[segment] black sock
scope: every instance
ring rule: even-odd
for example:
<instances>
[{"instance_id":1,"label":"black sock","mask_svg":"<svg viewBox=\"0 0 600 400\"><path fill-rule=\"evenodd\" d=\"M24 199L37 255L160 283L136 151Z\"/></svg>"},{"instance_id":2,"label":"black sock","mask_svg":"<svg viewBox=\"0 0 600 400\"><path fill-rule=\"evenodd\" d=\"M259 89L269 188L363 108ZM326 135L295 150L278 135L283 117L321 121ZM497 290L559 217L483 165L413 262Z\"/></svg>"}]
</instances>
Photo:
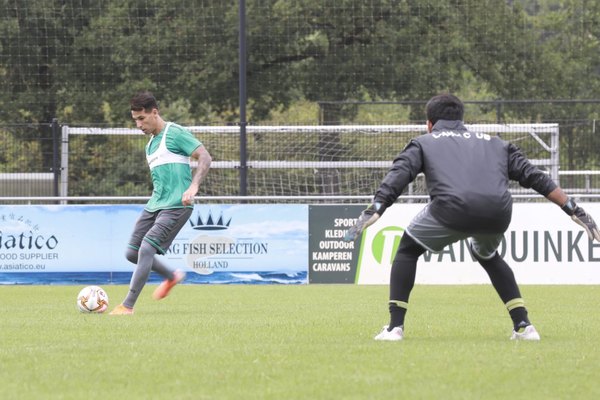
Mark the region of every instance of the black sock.
<instances>
[{"instance_id":1,"label":"black sock","mask_svg":"<svg viewBox=\"0 0 600 400\"><path fill-rule=\"evenodd\" d=\"M487 273L490 278L492 284L503 302L506 303L513 299L522 298L513 272L506 262L502 259L498 253L495 253L494 257L487 259L479 259L476 257L481 265Z\"/></svg>"},{"instance_id":2,"label":"black sock","mask_svg":"<svg viewBox=\"0 0 600 400\"><path fill-rule=\"evenodd\" d=\"M525 307L518 307L509 311L515 330L517 332L519 328L523 328L531 324L529 320L527 311Z\"/></svg>"},{"instance_id":3,"label":"black sock","mask_svg":"<svg viewBox=\"0 0 600 400\"><path fill-rule=\"evenodd\" d=\"M524 305L524 301L521 297L520 291L513 272L506 262L502 259L497 252L491 259L481 259L474 254L476 258L487 273L494 287L501 299L506 305L513 323L515 330L531 324L528 318L527 310Z\"/></svg>"},{"instance_id":4,"label":"black sock","mask_svg":"<svg viewBox=\"0 0 600 400\"><path fill-rule=\"evenodd\" d=\"M407 310L409 297L414 285L417 265L417 261L420 255L424 253L424 249L408 235L404 234L402 238L391 268L389 305L390 317L389 330L395 327L403 326L405 317Z\"/></svg>"},{"instance_id":5,"label":"black sock","mask_svg":"<svg viewBox=\"0 0 600 400\"><path fill-rule=\"evenodd\" d=\"M389 332L395 327L403 326L405 317L407 310L407 308L400 306L394 302L389 302L390 322L388 328Z\"/></svg>"}]
</instances>

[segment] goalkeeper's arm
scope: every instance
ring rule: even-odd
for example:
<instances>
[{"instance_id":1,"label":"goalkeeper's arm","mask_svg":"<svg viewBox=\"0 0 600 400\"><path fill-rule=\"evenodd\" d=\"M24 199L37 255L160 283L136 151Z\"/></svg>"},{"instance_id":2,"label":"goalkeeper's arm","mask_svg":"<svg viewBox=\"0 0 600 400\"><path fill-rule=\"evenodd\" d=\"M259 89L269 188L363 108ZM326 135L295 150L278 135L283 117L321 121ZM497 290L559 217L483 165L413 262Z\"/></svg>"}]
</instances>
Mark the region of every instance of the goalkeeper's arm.
<instances>
[{"instance_id":1,"label":"goalkeeper's arm","mask_svg":"<svg viewBox=\"0 0 600 400\"><path fill-rule=\"evenodd\" d=\"M384 211L384 209L380 202L374 202L368 207L362 211L355 225L350 228L344 236L344 240L348 242L353 241L369 226L376 222Z\"/></svg>"},{"instance_id":2,"label":"goalkeeper's arm","mask_svg":"<svg viewBox=\"0 0 600 400\"><path fill-rule=\"evenodd\" d=\"M362 211L355 225L349 229L344 238L345 241L353 241L369 226L376 222L385 211L387 207L392 205L400 195L404 189L422 170L422 154L420 146L414 139L405 148L395 159L390 169L384 178L374 197L374 202L366 209Z\"/></svg>"},{"instance_id":3,"label":"goalkeeper's arm","mask_svg":"<svg viewBox=\"0 0 600 400\"><path fill-rule=\"evenodd\" d=\"M584 228L590 240L595 240L600 242L600 231L594 220L590 215L586 213L584 209L577 205L574 200L571 199L558 187L546 196L549 200L560 206L563 211L573 219L578 224Z\"/></svg>"},{"instance_id":4,"label":"goalkeeper's arm","mask_svg":"<svg viewBox=\"0 0 600 400\"><path fill-rule=\"evenodd\" d=\"M600 243L600 230L591 216L585 212L585 210L576 204L572 199L568 199L568 201L561 207L563 211L569 215L576 223L583 227L588 235L589 239L593 241L594 239Z\"/></svg>"}]
</instances>

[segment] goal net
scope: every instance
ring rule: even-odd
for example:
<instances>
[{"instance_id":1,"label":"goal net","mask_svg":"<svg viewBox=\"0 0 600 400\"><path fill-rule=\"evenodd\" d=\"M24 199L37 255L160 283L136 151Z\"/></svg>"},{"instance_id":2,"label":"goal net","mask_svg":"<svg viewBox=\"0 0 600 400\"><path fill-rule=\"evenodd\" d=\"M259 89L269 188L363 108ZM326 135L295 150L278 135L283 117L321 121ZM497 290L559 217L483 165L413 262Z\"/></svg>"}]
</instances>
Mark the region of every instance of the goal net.
<instances>
[{"instance_id":1,"label":"goal net","mask_svg":"<svg viewBox=\"0 0 600 400\"><path fill-rule=\"evenodd\" d=\"M243 191L249 198L256 197L281 201L309 197L314 200L325 199L350 200L365 199L373 195L396 155L406 146L410 139L426 132L425 125L327 125L321 126L247 126L245 142L242 146L239 126L195 126L187 127L207 148L213 157L211 170L198 195L219 198L239 196ZM148 139L137 129L113 128L85 128L64 126L63 135L61 191L63 196L148 196L151 188L143 147ZM518 145L534 163L558 180L558 124L477 124L467 126L474 131L499 136ZM406 195L423 196L427 194L423 177L419 177L407 188ZM514 193L531 193L515 185L512 189Z\"/></svg>"}]
</instances>

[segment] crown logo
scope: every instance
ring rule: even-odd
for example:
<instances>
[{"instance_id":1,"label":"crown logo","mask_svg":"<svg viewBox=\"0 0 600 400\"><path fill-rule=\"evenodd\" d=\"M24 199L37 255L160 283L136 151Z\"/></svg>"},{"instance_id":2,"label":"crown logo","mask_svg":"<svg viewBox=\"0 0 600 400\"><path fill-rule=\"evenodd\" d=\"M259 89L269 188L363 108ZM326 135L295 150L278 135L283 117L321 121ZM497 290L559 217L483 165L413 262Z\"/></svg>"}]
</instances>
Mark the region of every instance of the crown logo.
<instances>
[{"instance_id":1,"label":"crown logo","mask_svg":"<svg viewBox=\"0 0 600 400\"><path fill-rule=\"evenodd\" d=\"M195 222L190 218L189 220L190 224L194 230L223 230L228 229L231 221L231 217L225 223L222 212L216 222L210 210L207 217L204 221L199 212Z\"/></svg>"}]
</instances>

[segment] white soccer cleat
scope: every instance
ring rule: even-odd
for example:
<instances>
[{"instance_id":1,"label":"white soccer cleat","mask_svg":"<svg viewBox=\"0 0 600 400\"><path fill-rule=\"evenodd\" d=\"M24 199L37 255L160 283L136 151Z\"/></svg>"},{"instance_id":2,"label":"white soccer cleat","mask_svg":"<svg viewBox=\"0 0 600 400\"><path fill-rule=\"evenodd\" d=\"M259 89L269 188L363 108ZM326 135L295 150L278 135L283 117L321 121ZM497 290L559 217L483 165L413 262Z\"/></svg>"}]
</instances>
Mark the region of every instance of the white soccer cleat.
<instances>
[{"instance_id":1,"label":"white soccer cleat","mask_svg":"<svg viewBox=\"0 0 600 400\"><path fill-rule=\"evenodd\" d=\"M401 341L403 338L403 326L395 327L390 331L388 331L388 326L386 325L378 335L376 335L374 339L380 341Z\"/></svg>"},{"instance_id":2,"label":"white soccer cleat","mask_svg":"<svg viewBox=\"0 0 600 400\"><path fill-rule=\"evenodd\" d=\"M512 335L510 339L513 340L519 340L538 341L540 340L540 336L539 334L533 325L529 325L524 328L522 332L518 332L514 330L513 329Z\"/></svg>"}]
</instances>

